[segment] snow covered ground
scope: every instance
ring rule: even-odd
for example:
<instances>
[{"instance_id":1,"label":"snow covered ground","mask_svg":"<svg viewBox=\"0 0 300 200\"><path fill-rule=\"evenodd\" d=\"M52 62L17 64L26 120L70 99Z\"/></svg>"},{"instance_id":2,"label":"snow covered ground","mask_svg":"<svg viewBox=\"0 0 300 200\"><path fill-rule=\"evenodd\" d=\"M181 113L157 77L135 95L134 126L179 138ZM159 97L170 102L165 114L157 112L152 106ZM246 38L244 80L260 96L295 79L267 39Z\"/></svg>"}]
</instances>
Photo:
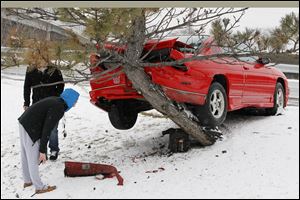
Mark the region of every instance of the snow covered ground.
<instances>
[{"instance_id":1,"label":"snow covered ground","mask_svg":"<svg viewBox=\"0 0 300 200\"><path fill-rule=\"evenodd\" d=\"M44 194L36 195L32 198L189 198L299 198L299 106L288 106L284 115L267 117L257 116L246 116L235 113L229 114L222 129L224 133L223 139L218 141L213 145L205 148L195 145L189 152L170 155L167 150L168 136L161 136L161 131L176 126L172 121L164 118L156 118L140 114L136 125L131 130L123 131L114 129L110 123L107 114L89 103L89 85L74 86L66 85L78 90L81 95L76 107L66 113L66 130L68 134L65 139L62 134L62 127L60 123L60 146L61 150L59 158L56 162L49 161L40 167L40 172L44 182L57 185L57 190ZM1 198L29 198L35 192L33 187L22 189L23 182L21 176L19 135L17 123L17 119L22 112L23 77L19 74L5 74L1 74ZM120 171L124 179L124 186L117 186L117 179L97 180L93 177L71 178L63 177L64 161L80 161L101 163L114 165ZM145 173L156 169L158 173ZM158 170L162 167L166 170Z\"/></svg>"}]
</instances>

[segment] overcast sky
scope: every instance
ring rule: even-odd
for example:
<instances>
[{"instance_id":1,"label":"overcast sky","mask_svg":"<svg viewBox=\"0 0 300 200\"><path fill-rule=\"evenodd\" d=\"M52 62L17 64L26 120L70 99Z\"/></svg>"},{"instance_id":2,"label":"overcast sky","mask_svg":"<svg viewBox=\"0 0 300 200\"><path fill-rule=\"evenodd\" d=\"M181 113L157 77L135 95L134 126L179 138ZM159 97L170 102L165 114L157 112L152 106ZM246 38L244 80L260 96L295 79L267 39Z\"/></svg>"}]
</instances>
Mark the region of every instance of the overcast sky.
<instances>
[{"instance_id":1,"label":"overcast sky","mask_svg":"<svg viewBox=\"0 0 300 200\"><path fill-rule=\"evenodd\" d=\"M292 12L299 13L298 8L250 8L245 11L245 15L241 18L239 24L238 22L239 27L238 27L233 30L243 30L247 27L250 28L258 28L263 31L265 30L274 28L280 24L280 19L286 15ZM232 13L231 15L225 15L220 18L230 18L232 23L234 21ZM178 25L177 24L177 18L174 18L170 24L170 26ZM161 18L157 18L159 19L152 21L152 23L149 23L149 26L153 24L158 24L158 21L162 19ZM209 34L210 30L210 25L212 24L209 24L209 25L205 27L206 34ZM241 13L237 13L233 15L237 18L239 17ZM164 16L166 13L166 11L162 11L161 16ZM179 11L185 8L178 8L177 11L178 13ZM215 8L205 8L208 9L217 9ZM182 19L182 16L178 18L178 19ZM240 8L235 8L238 9Z\"/></svg>"},{"instance_id":2,"label":"overcast sky","mask_svg":"<svg viewBox=\"0 0 300 200\"><path fill-rule=\"evenodd\" d=\"M246 28L244 27L255 28L274 28L274 27L279 25L281 17L282 17L286 14L293 12L297 14L299 13L299 8L249 8L246 12L242 19L240 21L240 28Z\"/></svg>"}]
</instances>

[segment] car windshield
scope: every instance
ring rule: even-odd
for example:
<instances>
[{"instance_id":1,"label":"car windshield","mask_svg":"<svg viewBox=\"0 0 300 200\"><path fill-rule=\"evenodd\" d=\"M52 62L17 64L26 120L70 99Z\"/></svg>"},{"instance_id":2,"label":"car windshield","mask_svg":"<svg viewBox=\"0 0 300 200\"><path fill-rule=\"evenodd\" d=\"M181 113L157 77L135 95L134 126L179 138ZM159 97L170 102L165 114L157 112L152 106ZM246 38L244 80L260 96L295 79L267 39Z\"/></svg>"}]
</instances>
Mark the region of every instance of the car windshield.
<instances>
[{"instance_id":1,"label":"car windshield","mask_svg":"<svg viewBox=\"0 0 300 200\"><path fill-rule=\"evenodd\" d=\"M200 45L201 45L204 40L208 38L208 36L204 35L198 35L190 36L184 35L186 36L176 36L178 37L178 41L180 41L194 47L196 49L198 49Z\"/></svg>"},{"instance_id":2,"label":"car windshield","mask_svg":"<svg viewBox=\"0 0 300 200\"><path fill-rule=\"evenodd\" d=\"M208 54L230 53L235 54L246 54L251 53L251 48L247 45L243 43L240 44L232 48L226 47L221 47L217 45L213 44L216 42L213 42L213 38L207 35L182 35L178 34L180 35L173 35L166 38L164 39L173 38L178 38L177 41L179 41L189 45L193 47L192 49L187 47L181 47L178 49L182 52L193 53ZM248 62L253 62L258 58L255 56L245 56L247 55L240 57L240 60Z\"/></svg>"},{"instance_id":3,"label":"car windshield","mask_svg":"<svg viewBox=\"0 0 300 200\"><path fill-rule=\"evenodd\" d=\"M243 43L237 45L236 46L230 47L221 47L224 53L229 53L242 54L246 54L251 52L251 48L245 44Z\"/></svg>"},{"instance_id":4,"label":"car windshield","mask_svg":"<svg viewBox=\"0 0 300 200\"><path fill-rule=\"evenodd\" d=\"M249 62L256 62L256 61L258 58L258 56L250 56L250 55L253 51L249 46L243 43L240 44L232 48L225 47L221 47L224 53L229 53L236 54L240 55L239 58L240 61Z\"/></svg>"},{"instance_id":5,"label":"car windshield","mask_svg":"<svg viewBox=\"0 0 300 200\"><path fill-rule=\"evenodd\" d=\"M178 49L182 52L196 53L194 52L201 46L202 42L208 38L208 36L204 35L173 35L169 37L166 38L178 38L177 41L179 41L189 45L193 47L192 48L188 47L181 47Z\"/></svg>"}]
</instances>

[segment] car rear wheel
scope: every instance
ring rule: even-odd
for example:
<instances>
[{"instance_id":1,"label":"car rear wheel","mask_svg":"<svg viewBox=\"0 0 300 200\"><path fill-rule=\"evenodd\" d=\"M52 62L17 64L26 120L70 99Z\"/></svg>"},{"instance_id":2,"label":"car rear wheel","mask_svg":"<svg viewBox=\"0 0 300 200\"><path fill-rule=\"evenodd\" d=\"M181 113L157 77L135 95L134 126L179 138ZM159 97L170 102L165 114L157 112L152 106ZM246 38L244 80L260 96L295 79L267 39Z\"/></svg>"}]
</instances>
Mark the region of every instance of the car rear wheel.
<instances>
[{"instance_id":1,"label":"car rear wheel","mask_svg":"<svg viewBox=\"0 0 300 200\"><path fill-rule=\"evenodd\" d=\"M222 124L224 121L226 117L227 113L227 97L226 92L224 88L221 84L217 82L213 82L211 86L210 87L206 100L205 105L201 106L197 106L194 110L195 114L199 120L200 124L207 127L213 128Z\"/></svg>"},{"instance_id":2,"label":"car rear wheel","mask_svg":"<svg viewBox=\"0 0 300 200\"><path fill-rule=\"evenodd\" d=\"M108 113L109 118L111 123L116 129L125 130L132 128L135 124L137 119L138 113L134 111L129 111L125 109L126 107L122 104L113 104L111 107L110 111Z\"/></svg>"},{"instance_id":3,"label":"car rear wheel","mask_svg":"<svg viewBox=\"0 0 300 200\"><path fill-rule=\"evenodd\" d=\"M284 108L285 100L285 93L284 88L281 83L277 83L276 86L274 94L274 106L271 108L267 108L266 110L266 114L269 115L273 115L282 114Z\"/></svg>"}]
</instances>

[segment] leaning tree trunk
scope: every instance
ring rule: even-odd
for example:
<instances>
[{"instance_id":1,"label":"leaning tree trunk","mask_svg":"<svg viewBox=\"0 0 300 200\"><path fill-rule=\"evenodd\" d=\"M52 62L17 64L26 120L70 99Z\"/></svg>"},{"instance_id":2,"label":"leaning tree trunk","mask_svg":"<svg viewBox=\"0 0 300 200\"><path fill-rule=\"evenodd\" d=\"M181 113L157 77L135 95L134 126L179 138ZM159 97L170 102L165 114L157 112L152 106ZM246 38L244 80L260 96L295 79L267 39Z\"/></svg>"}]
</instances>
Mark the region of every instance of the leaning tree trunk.
<instances>
[{"instance_id":1,"label":"leaning tree trunk","mask_svg":"<svg viewBox=\"0 0 300 200\"><path fill-rule=\"evenodd\" d=\"M132 33L128 39L128 43L127 50L125 55L127 61L124 66L124 71L129 79L131 80L133 85L135 89L139 91L150 104L157 110L162 113L166 115L187 133L191 135L196 139L203 145L210 145L214 143L214 138L204 133L198 123L189 117L187 113L183 110L181 110L170 101L164 94L160 86L154 84L141 66L139 66L139 59L142 51L145 38L145 19L141 17L134 21L133 26Z\"/></svg>"}]
</instances>

